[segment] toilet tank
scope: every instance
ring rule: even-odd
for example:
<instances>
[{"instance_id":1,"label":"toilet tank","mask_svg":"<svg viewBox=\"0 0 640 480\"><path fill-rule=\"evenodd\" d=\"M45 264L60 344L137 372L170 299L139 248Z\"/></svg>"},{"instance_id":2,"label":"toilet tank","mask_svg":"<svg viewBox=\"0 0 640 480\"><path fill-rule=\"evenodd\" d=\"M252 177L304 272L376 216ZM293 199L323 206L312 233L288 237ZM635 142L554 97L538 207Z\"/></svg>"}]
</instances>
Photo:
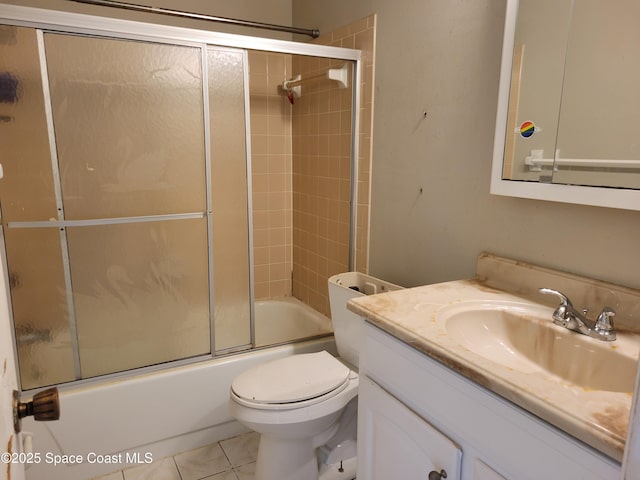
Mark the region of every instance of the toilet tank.
<instances>
[{"instance_id":1,"label":"toilet tank","mask_svg":"<svg viewBox=\"0 0 640 480\"><path fill-rule=\"evenodd\" d=\"M347 272L329 277L328 284L331 316L338 353L341 358L355 367L359 367L359 356L364 320L360 317L347 309L346 304L350 299L360 296L377 294L399 289L403 287L357 272Z\"/></svg>"}]
</instances>

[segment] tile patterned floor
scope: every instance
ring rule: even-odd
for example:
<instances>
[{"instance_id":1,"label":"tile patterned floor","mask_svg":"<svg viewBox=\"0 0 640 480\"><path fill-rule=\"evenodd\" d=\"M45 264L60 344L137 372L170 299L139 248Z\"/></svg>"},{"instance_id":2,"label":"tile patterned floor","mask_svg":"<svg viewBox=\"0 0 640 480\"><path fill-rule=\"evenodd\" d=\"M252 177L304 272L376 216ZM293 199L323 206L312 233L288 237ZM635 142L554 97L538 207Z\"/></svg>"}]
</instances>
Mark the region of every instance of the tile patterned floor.
<instances>
[{"instance_id":1,"label":"tile patterned floor","mask_svg":"<svg viewBox=\"0 0 640 480\"><path fill-rule=\"evenodd\" d=\"M173 456L159 459L148 465L138 466L93 479L96 480L254 480L255 464L259 435L253 432L248 433L193 450L180 453Z\"/></svg>"}]
</instances>

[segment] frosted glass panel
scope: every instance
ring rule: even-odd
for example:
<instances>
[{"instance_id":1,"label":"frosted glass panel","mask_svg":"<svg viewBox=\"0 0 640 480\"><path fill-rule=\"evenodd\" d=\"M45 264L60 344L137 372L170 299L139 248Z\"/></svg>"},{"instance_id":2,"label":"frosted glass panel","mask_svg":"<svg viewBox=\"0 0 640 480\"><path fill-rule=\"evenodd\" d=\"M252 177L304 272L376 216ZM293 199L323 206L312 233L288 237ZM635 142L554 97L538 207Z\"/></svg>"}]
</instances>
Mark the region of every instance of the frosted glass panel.
<instances>
[{"instance_id":1,"label":"frosted glass panel","mask_svg":"<svg viewBox=\"0 0 640 480\"><path fill-rule=\"evenodd\" d=\"M208 66L212 153L211 151L212 177L213 242L215 322L215 350L250 344L250 295L246 144L245 133L244 56L242 52L208 49Z\"/></svg>"},{"instance_id":2,"label":"frosted glass panel","mask_svg":"<svg viewBox=\"0 0 640 480\"><path fill-rule=\"evenodd\" d=\"M131 41L52 34L46 34L45 39L50 89L66 219L79 219L134 216L205 211L203 96L201 64L201 50L197 48Z\"/></svg>"},{"instance_id":3,"label":"frosted glass panel","mask_svg":"<svg viewBox=\"0 0 640 480\"><path fill-rule=\"evenodd\" d=\"M68 239L82 374L84 378L209 353L210 349L208 268L206 222L204 218L198 219L68 228Z\"/></svg>"},{"instance_id":4,"label":"frosted glass panel","mask_svg":"<svg viewBox=\"0 0 640 480\"><path fill-rule=\"evenodd\" d=\"M2 203L3 221L23 221L46 220L57 215L46 121L36 33L34 29L6 26L0 26L0 123L1 159L4 170L4 177L0 182L0 199Z\"/></svg>"},{"instance_id":5,"label":"frosted glass panel","mask_svg":"<svg viewBox=\"0 0 640 480\"><path fill-rule=\"evenodd\" d=\"M22 389L27 389L74 380L75 376L72 347L72 340L69 324L59 231L56 227L44 229L5 229L5 237L7 252L12 306L15 325Z\"/></svg>"},{"instance_id":6,"label":"frosted glass panel","mask_svg":"<svg viewBox=\"0 0 640 480\"><path fill-rule=\"evenodd\" d=\"M30 389L209 354L213 351L247 347L251 344L251 286L249 208L247 170L245 71L246 52L217 47L207 49L205 67L201 48L136 41L40 32L30 29L0 27L0 131L6 176L0 188L13 309L23 389ZM204 94L208 94L210 129L205 132ZM208 85L203 85L203 68L208 68ZM205 152L205 133L209 135L210 152ZM210 178L207 174L207 153L210 157ZM215 320L215 336L211 331L211 318Z\"/></svg>"}]
</instances>

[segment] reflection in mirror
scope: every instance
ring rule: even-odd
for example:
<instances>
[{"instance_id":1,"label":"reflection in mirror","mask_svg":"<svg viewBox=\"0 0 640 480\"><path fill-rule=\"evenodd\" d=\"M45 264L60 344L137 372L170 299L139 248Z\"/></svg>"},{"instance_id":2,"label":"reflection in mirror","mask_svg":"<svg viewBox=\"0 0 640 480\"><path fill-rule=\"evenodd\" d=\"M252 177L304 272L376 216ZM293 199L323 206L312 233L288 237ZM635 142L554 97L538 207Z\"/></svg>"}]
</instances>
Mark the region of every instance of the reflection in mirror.
<instances>
[{"instance_id":1,"label":"reflection in mirror","mask_svg":"<svg viewBox=\"0 0 640 480\"><path fill-rule=\"evenodd\" d=\"M637 52L640 41L640 3L636 0L580 0L574 1L571 27L568 44L557 145L558 156L552 182L640 189L640 142L637 131L640 120L640 90L637 85L640 78L640 57ZM568 164L567 159L576 159L575 165Z\"/></svg>"},{"instance_id":2,"label":"reflection in mirror","mask_svg":"<svg viewBox=\"0 0 640 480\"><path fill-rule=\"evenodd\" d=\"M640 4L634 0L609 1L602 0L519 0L517 16L502 175L502 179L640 189L640 145L633 131L640 120L640 90L635 86L640 75L640 59L634 51L640 43Z\"/></svg>"},{"instance_id":3,"label":"reflection in mirror","mask_svg":"<svg viewBox=\"0 0 640 480\"><path fill-rule=\"evenodd\" d=\"M531 168L529 158L533 156L541 156L543 151L550 157L555 148L556 132L559 119L564 66L572 0L520 0L518 8L511 79L503 171L503 178L512 180L543 181L545 175L548 181L550 169Z\"/></svg>"}]
</instances>

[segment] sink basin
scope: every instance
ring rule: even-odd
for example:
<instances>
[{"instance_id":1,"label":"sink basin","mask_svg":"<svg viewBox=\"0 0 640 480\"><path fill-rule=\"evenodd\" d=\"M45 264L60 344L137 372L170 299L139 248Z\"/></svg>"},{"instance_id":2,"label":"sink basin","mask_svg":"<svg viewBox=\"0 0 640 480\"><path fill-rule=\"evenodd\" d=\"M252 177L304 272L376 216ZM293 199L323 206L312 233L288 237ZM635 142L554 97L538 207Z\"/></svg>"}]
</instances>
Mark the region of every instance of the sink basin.
<instances>
[{"instance_id":1,"label":"sink basin","mask_svg":"<svg viewBox=\"0 0 640 480\"><path fill-rule=\"evenodd\" d=\"M475 302L463 302L442 308L438 313L438 317L443 322L449 337L462 347L497 364L524 373L546 372L585 389L619 392L633 392L637 360L637 346L634 341L619 335L618 340L611 342L602 341L553 325L551 317L552 309L534 304L503 301L479 301Z\"/></svg>"}]
</instances>

